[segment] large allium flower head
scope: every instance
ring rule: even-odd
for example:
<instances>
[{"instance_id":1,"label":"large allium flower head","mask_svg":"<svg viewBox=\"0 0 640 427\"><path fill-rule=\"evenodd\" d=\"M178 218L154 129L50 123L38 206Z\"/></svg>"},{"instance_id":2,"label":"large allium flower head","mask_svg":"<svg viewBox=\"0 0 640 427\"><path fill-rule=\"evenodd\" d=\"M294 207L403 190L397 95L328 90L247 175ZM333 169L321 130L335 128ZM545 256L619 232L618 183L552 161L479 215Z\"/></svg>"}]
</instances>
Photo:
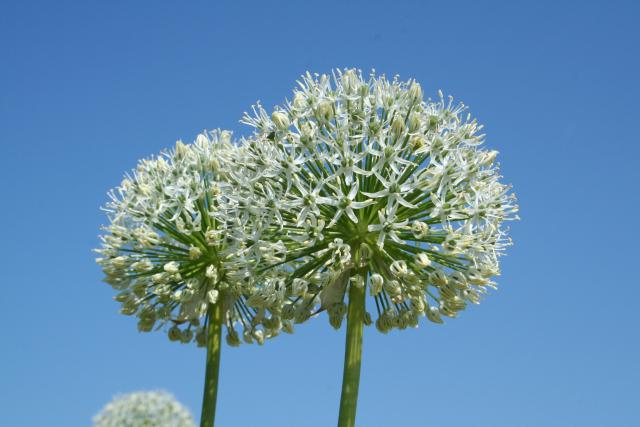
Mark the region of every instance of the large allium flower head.
<instances>
[{"instance_id":1,"label":"large allium flower head","mask_svg":"<svg viewBox=\"0 0 640 427\"><path fill-rule=\"evenodd\" d=\"M113 401L108 404L93 418L93 427L195 427L195 423L189 411L170 394L163 391L150 391L148 392L137 392L115 397Z\"/></svg>"},{"instance_id":2,"label":"large allium flower head","mask_svg":"<svg viewBox=\"0 0 640 427\"><path fill-rule=\"evenodd\" d=\"M423 90L417 81L390 80L372 73L367 79L357 70L350 69L329 75L303 75L291 101L269 113L258 103L252 115L245 114L243 122L255 128L254 138L245 144L247 168L255 171L254 203L272 224L270 231L261 233L263 252L279 254L279 258L255 260L258 271L268 271L273 264L289 273L277 283L263 289L264 293L283 301L282 317L301 322L319 310L327 310L332 326L339 327L346 312L344 296L350 286L366 287L377 310L376 326L381 332L417 325L420 315L441 324L443 316L454 317L469 303L478 303L482 294L495 285L493 278L499 274L498 257L510 243L503 221L517 218L515 199L508 186L501 183L495 152L483 148L482 127L465 112L466 107L439 93L435 100L423 99ZM365 322L373 321L367 312ZM278 200L271 205L264 200Z\"/></svg>"},{"instance_id":3,"label":"large allium flower head","mask_svg":"<svg viewBox=\"0 0 640 427\"><path fill-rule=\"evenodd\" d=\"M102 247L96 251L102 255L98 260L106 276L104 280L119 292L115 298L122 304L121 313L138 316L138 330L145 332L164 327L170 340L185 343L194 341L201 346L205 345L208 307L219 302L224 305L224 322L228 329L227 342L235 346L242 340L234 325L242 325L246 342L262 341L278 333L281 322L266 315L269 306L258 312L246 306L246 298L251 295L250 265L242 260L249 232L256 227L252 220L240 216L246 202L232 186L244 177L235 163L242 159L242 150L232 143L230 132L218 131L200 134L193 144L176 143L175 148L155 157L140 161L136 169L125 177L120 186L110 192L110 199L105 208L111 222L101 237Z\"/></svg>"}]
</instances>

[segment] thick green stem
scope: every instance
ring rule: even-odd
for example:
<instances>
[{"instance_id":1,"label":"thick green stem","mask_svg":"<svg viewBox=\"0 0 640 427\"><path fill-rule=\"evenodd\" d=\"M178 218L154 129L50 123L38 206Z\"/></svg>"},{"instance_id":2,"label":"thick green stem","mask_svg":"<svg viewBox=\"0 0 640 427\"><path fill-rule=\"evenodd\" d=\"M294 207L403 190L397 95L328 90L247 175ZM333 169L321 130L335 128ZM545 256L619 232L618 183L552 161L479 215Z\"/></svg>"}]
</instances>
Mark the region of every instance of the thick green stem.
<instances>
[{"instance_id":1,"label":"thick green stem","mask_svg":"<svg viewBox=\"0 0 640 427\"><path fill-rule=\"evenodd\" d=\"M349 295L349 303L347 317L347 327L342 390L339 415L338 427L351 427L355 426L356 409L360 376L365 302L365 287L350 286Z\"/></svg>"},{"instance_id":2,"label":"thick green stem","mask_svg":"<svg viewBox=\"0 0 640 427\"><path fill-rule=\"evenodd\" d=\"M219 374L221 339L221 335L223 312L222 306L224 305L220 297L216 304L211 304L208 309L207 342L206 370L200 426L203 427L213 427L214 425Z\"/></svg>"}]
</instances>

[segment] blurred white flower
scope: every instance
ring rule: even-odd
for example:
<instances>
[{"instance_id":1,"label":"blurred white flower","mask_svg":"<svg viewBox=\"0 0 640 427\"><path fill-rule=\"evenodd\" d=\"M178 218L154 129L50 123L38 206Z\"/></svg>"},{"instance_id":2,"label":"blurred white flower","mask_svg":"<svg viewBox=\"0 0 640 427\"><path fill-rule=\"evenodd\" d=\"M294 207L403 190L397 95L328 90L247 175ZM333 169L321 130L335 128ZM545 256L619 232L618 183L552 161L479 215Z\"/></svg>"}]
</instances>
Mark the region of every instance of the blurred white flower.
<instances>
[{"instance_id":1,"label":"blurred white flower","mask_svg":"<svg viewBox=\"0 0 640 427\"><path fill-rule=\"evenodd\" d=\"M183 406L169 393L162 391L147 391L132 393L115 397L113 401L106 405L93 419L93 427L195 427L195 423L188 409Z\"/></svg>"}]
</instances>

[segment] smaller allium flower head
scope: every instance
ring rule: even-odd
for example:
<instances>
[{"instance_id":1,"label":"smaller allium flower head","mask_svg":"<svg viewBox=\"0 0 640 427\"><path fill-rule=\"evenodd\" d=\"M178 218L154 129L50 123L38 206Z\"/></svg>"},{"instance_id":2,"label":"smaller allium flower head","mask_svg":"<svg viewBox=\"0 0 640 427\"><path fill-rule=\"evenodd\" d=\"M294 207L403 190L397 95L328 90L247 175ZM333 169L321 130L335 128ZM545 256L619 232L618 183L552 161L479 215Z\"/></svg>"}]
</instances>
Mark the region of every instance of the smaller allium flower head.
<instances>
[{"instance_id":1,"label":"smaller allium flower head","mask_svg":"<svg viewBox=\"0 0 640 427\"><path fill-rule=\"evenodd\" d=\"M272 224L270 231L261 233L263 253L278 253L280 258L261 258L255 261L262 273L275 265L289 273L270 286L263 286L262 293L283 301L282 317L303 322L320 309L328 312L330 324L338 328L347 312L344 296L351 288L366 288L377 313L375 323L380 332L417 325L420 316L441 324L444 317L454 317L470 303L478 303L487 289L496 286L492 278L499 274L498 257L510 243L502 222L516 218L517 206L508 186L501 183L495 152L484 149L482 127L465 112L466 107L439 93L435 100L423 99L423 89L414 79L404 82L371 74L366 80L357 70L350 69L332 76L304 74L291 100L270 114L259 104L242 120L256 129L254 138L245 145L247 168L255 171L253 203ZM365 324L372 321L369 313L365 313Z\"/></svg>"},{"instance_id":2,"label":"smaller allium flower head","mask_svg":"<svg viewBox=\"0 0 640 427\"><path fill-rule=\"evenodd\" d=\"M156 157L140 161L136 169L125 177L120 186L110 192L110 201L105 208L111 222L101 237L102 247L96 251L102 255L98 260L106 276L104 280L119 292L114 299L122 304L121 313L138 317L138 329L144 332L165 328L170 340L183 343L195 342L201 346L205 345L210 306L223 304L223 322L228 329L227 342L237 346L242 340L234 325L242 325L244 341L262 343L264 339L276 335L282 326L281 320L268 316L268 304L260 311L251 310L245 303L251 292L249 264L242 260L249 232L256 227L249 216L241 217L239 212L246 212L243 195L233 187L236 180L242 180L242 173L235 163L242 159L242 152L231 140L231 133L224 131L216 131L199 135L193 144L176 143L175 148Z\"/></svg>"},{"instance_id":3,"label":"smaller allium flower head","mask_svg":"<svg viewBox=\"0 0 640 427\"><path fill-rule=\"evenodd\" d=\"M93 418L93 427L195 427L195 423L188 409L183 406L169 393L162 391L150 391L146 392L137 392L115 397L113 401L108 404Z\"/></svg>"}]
</instances>

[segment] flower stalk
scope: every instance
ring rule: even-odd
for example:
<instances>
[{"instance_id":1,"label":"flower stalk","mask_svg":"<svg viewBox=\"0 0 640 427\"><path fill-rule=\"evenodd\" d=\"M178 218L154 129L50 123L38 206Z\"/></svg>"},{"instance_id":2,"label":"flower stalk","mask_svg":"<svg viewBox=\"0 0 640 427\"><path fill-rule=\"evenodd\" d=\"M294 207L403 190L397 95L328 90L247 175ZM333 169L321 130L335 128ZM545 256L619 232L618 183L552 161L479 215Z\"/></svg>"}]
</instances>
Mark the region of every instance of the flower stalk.
<instances>
[{"instance_id":1,"label":"flower stalk","mask_svg":"<svg viewBox=\"0 0 640 427\"><path fill-rule=\"evenodd\" d=\"M338 427L354 427L355 423L360 375L361 366L363 330L365 311L365 287L350 286L349 293L349 302L347 316L347 326L343 378L339 414Z\"/></svg>"},{"instance_id":2,"label":"flower stalk","mask_svg":"<svg viewBox=\"0 0 640 427\"><path fill-rule=\"evenodd\" d=\"M216 304L210 304L208 309L207 342L207 350L205 380L200 426L203 427L214 427L217 396L221 348L221 337L223 313L223 302L221 297Z\"/></svg>"}]
</instances>

